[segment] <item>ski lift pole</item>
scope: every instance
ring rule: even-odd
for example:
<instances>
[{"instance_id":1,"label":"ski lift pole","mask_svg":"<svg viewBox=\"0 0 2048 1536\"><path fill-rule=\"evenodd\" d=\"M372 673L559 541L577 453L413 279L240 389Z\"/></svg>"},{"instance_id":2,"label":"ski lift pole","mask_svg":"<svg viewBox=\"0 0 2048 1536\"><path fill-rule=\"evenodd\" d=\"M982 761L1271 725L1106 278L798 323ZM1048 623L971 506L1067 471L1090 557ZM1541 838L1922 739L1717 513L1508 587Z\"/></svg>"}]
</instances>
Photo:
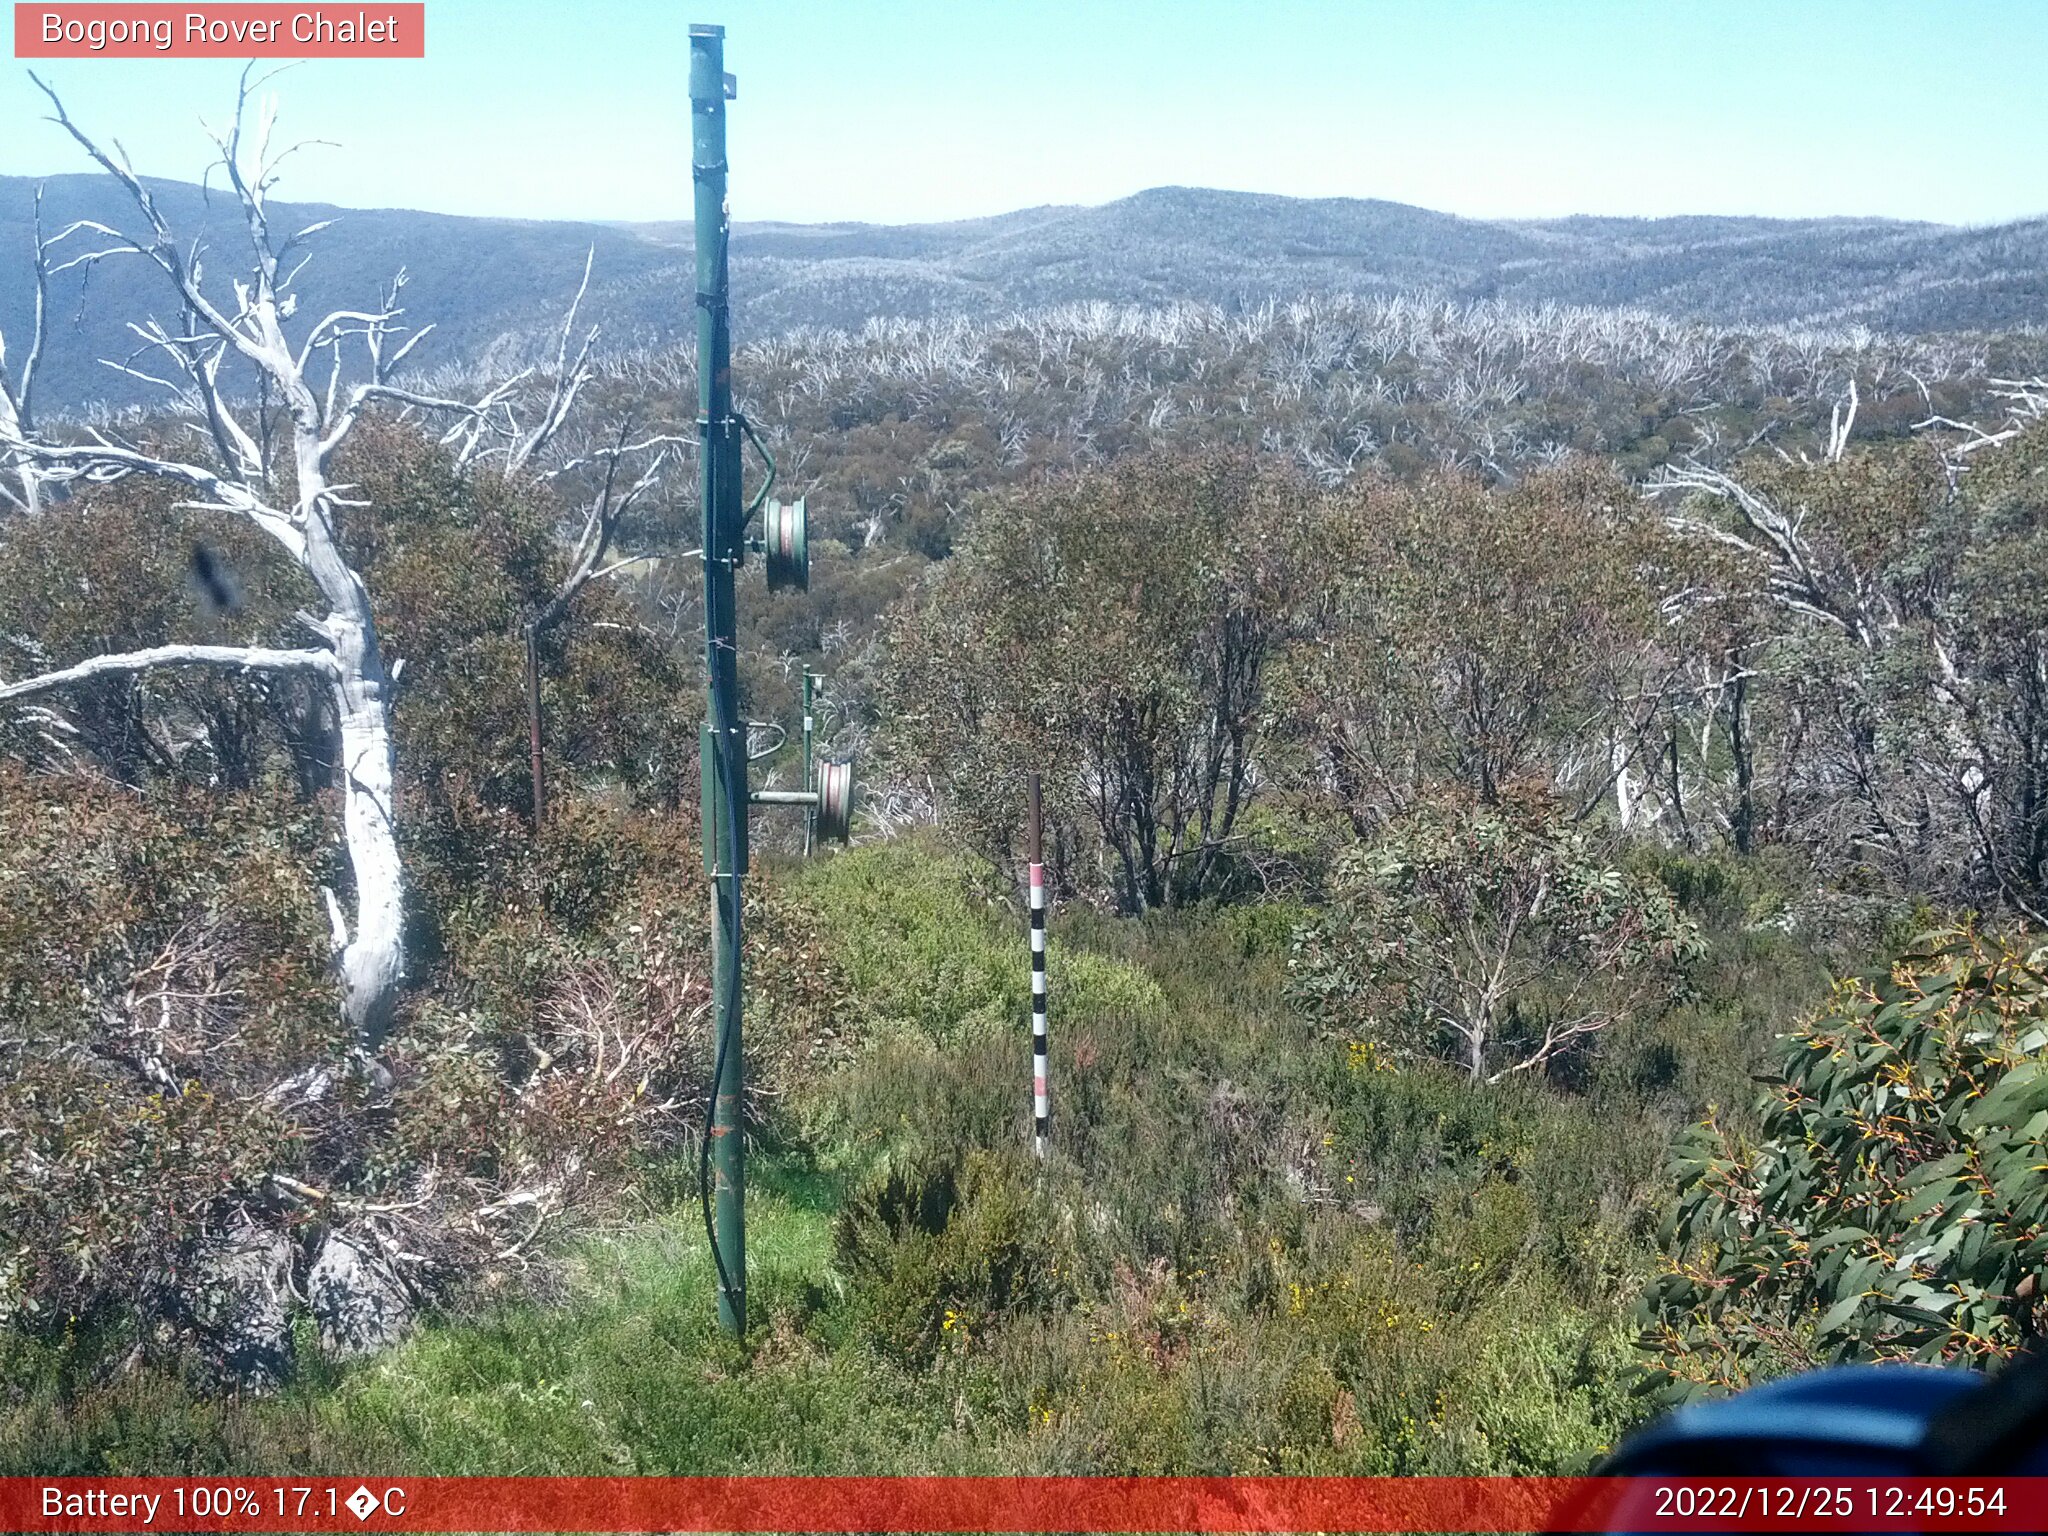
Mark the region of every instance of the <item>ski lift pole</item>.
<instances>
[{"instance_id":1,"label":"ski lift pole","mask_svg":"<svg viewBox=\"0 0 2048 1536\"><path fill-rule=\"evenodd\" d=\"M1043 865L1041 780L1035 771L1028 777L1028 844L1031 965L1034 1152L1041 1160L1049 1154L1049 1097L1046 950L1046 897Z\"/></svg>"},{"instance_id":2,"label":"ski lift pole","mask_svg":"<svg viewBox=\"0 0 2048 1536\"><path fill-rule=\"evenodd\" d=\"M735 574L742 555L741 428L733 409L731 388L725 102L734 89L723 69L723 27L695 24L689 28L699 413L707 716L700 740L703 827L714 912L713 958L716 1016L713 1080L699 1175L709 1175L705 1220L717 1277L719 1321L730 1334L743 1337L746 1326L743 1111L741 884L747 861L747 756L738 700Z\"/></svg>"}]
</instances>

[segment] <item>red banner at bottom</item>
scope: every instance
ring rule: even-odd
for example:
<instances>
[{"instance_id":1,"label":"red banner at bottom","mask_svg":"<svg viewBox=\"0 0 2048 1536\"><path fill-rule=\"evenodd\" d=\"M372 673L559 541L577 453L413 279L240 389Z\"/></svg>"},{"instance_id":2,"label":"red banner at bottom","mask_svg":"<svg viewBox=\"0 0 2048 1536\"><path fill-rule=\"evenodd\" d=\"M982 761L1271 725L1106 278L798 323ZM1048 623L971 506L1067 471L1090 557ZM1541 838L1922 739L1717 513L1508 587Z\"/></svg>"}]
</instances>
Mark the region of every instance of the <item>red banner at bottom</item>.
<instances>
[{"instance_id":1,"label":"red banner at bottom","mask_svg":"<svg viewBox=\"0 0 2048 1536\"><path fill-rule=\"evenodd\" d=\"M11 1478L0 1478L0 1527L10 1531L161 1532L1161 1532L2048 1531L2048 1478L1969 1479L1077 1478L702 1477L698 1478Z\"/></svg>"}]
</instances>

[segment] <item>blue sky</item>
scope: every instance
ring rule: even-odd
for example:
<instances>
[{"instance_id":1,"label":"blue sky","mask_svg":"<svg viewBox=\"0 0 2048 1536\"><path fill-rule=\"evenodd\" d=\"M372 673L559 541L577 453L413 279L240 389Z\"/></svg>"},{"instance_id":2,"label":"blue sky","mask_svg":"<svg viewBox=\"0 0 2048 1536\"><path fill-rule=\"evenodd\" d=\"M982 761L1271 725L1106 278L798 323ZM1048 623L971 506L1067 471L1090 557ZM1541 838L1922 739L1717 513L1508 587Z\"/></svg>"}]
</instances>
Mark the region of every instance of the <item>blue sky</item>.
<instances>
[{"instance_id":1,"label":"blue sky","mask_svg":"<svg viewBox=\"0 0 2048 1536\"><path fill-rule=\"evenodd\" d=\"M1877 214L1977 224L2048 212L2048 173L2037 149L2048 48L2048 0L1637 0L753 0L428 0L426 60L308 62L278 81L286 131L340 142L294 160L282 197L510 216L651 219L686 215L686 27L693 19L723 22L740 92L730 118L737 217L901 221L966 217L1049 202L1094 203L1174 182L1308 196L1382 197L1470 215ZM123 142L144 172L196 180L209 148L197 124L224 111L236 67L218 60L48 61L47 72L83 123ZM81 169L79 155L41 116L22 62L0 61L0 174Z\"/></svg>"}]
</instances>

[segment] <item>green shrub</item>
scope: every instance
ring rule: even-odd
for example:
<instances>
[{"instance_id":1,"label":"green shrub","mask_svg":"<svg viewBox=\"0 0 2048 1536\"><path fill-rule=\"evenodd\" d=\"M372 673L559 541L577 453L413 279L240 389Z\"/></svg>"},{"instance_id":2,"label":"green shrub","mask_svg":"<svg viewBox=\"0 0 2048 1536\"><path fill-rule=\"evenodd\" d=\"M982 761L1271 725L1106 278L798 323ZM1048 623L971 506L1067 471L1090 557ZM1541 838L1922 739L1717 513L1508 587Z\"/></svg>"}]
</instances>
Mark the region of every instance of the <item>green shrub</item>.
<instances>
[{"instance_id":1,"label":"green shrub","mask_svg":"<svg viewBox=\"0 0 2048 1536\"><path fill-rule=\"evenodd\" d=\"M869 1337L894 1358L923 1367L948 1342L963 1344L1002 1319L1026 1313L1039 1318L1070 1300L1077 1264L1050 1204L1018 1157L973 1151L957 1163L932 1159L887 1169L850 1197L834 1228L837 1264L853 1283Z\"/></svg>"},{"instance_id":2,"label":"green shrub","mask_svg":"<svg viewBox=\"0 0 2048 1536\"><path fill-rule=\"evenodd\" d=\"M330 1112L303 1119L265 1090L295 1072L345 1072L347 1040L331 997L314 874L322 866L318 820L306 809L252 795L218 798L171 790L143 797L103 781L35 777L0 763L0 1037L6 1039L0 1098L0 1322L44 1335L76 1327L131 1345L198 1327L185 1277L210 1239L269 1202L264 1183L273 1174L314 1179L338 1132ZM335 1098L361 1102L359 1082Z\"/></svg>"},{"instance_id":3,"label":"green shrub","mask_svg":"<svg viewBox=\"0 0 2048 1536\"><path fill-rule=\"evenodd\" d=\"M863 847L820 861L801 872L796 885L816 909L844 990L845 1005L866 1034L915 1037L939 1045L954 1045L981 1030L1013 1023L1028 1000L1028 956L1019 932L997 925L992 898L975 894L987 877L929 839L909 838Z\"/></svg>"},{"instance_id":4,"label":"green shrub","mask_svg":"<svg viewBox=\"0 0 2048 1536\"><path fill-rule=\"evenodd\" d=\"M1333 878L1338 896L1321 920L1302 929L1294 962L1296 996L1324 1020L1385 1051L1434 1053L1459 1062L1475 1082L1541 1067L1582 1049L1597 1034L1640 1008L1659 1009L1684 993L1679 968L1702 952L1700 934L1666 887L1653 878L1610 867L1549 793L1525 788L1486 802L1456 789L1420 798L1378 838L1343 857Z\"/></svg>"},{"instance_id":5,"label":"green shrub","mask_svg":"<svg viewBox=\"0 0 2048 1536\"><path fill-rule=\"evenodd\" d=\"M2048 1256L2048 1179L2041 1171L2040 1145L2048 1119L2048 950L1966 929L1933 934L1911 945L1887 971L1839 984L1825 1008L1788 1038L1757 1139L1735 1135L1712 1116L1681 1141L1672 1164L1679 1191L1669 1266L1643 1297L1644 1389L1664 1396L1737 1389L1759 1377L1848 1359L1913 1359L1987 1365L2030 1345L2042 1330L2038 1277Z\"/></svg>"}]
</instances>

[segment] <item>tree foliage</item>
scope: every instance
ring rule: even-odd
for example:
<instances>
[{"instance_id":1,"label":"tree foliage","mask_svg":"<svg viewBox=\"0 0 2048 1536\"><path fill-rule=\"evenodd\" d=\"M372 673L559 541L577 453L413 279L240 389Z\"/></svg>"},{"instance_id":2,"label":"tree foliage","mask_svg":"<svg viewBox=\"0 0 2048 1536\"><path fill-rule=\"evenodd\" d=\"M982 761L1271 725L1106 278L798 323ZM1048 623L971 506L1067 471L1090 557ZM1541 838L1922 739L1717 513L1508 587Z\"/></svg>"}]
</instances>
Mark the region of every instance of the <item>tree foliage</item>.
<instances>
[{"instance_id":1,"label":"tree foliage","mask_svg":"<svg viewBox=\"0 0 2048 1536\"><path fill-rule=\"evenodd\" d=\"M566 565L554 532L563 512L554 495L489 476L460 476L442 453L405 426L371 420L341 464L369 502L341 527L347 553L364 573L387 648L402 666L393 706L400 781L407 807L437 818L457 803L483 814L525 808L530 792L520 626L555 591ZM0 675L72 663L105 650L227 639L254 644L288 641L301 588L259 535L175 505L169 492L139 482L87 490L0 528ZM188 671L98 679L34 714L13 708L9 744L46 769L90 769L138 786L162 782L244 789L273 778L316 797L329 782L335 749L332 707L319 688L288 678L226 678ZM547 633L549 731L567 770L617 783L647 803L673 805L693 794L694 741L685 656L671 652L622 595L601 585L578 594L579 624ZM220 585L215 592L194 575L202 559Z\"/></svg>"},{"instance_id":2,"label":"tree foliage","mask_svg":"<svg viewBox=\"0 0 2048 1536\"><path fill-rule=\"evenodd\" d=\"M1549 796L1523 786L1487 802L1455 791L1421 800L1388 826L1383 836L1340 858L1326 914L1300 932L1292 961L1296 993L1319 1015L1385 1055L1440 1054L1459 1063L1474 1081L1542 1067L1661 994L1667 1004L1679 985L1678 967L1701 950L1699 934L1660 881L1610 866Z\"/></svg>"},{"instance_id":3,"label":"tree foliage","mask_svg":"<svg viewBox=\"0 0 2048 1536\"><path fill-rule=\"evenodd\" d=\"M1510 487L1491 490L1473 476L1427 476L1407 485L1367 474L1334 495L1327 519L1328 559L1318 572L1329 596L1321 642L1290 671L1289 726L1319 787L1332 792L1359 831L1368 833L1435 783L1458 783L1485 802L1532 775L1578 785L1595 800L1613 784L1616 768L1639 755L1673 654L1657 600L1671 585L1675 551L1615 473L1587 460L1532 475Z\"/></svg>"},{"instance_id":4,"label":"tree foliage","mask_svg":"<svg viewBox=\"0 0 2048 1536\"><path fill-rule=\"evenodd\" d=\"M1255 785L1274 668L1311 625L1321 551L1311 499L1295 478L1242 456L1151 457L990 506L958 551L898 616L888 637L882 691L892 729L910 766L942 785L941 802L989 848L1013 847L1024 775L1037 769L1053 783L1057 842L1068 877L1105 892L1126 913L1185 903L1217 889L1227 874L1233 841Z\"/></svg>"},{"instance_id":5,"label":"tree foliage","mask_svg":"<svg viewBox=\"0 0 2048 1536\"><path fill-rule=\"evenodd\" d=\"M1826 1007L1789 1037L1754 1139L1712 1117L1680 1141L1673 1166L1678 1185L1670 1267L1645 1294L1646 1388L1677 1395L1739 1388L1760 1377L1847 1359L1906 1359L1985 1366L2033 1345L2043 1328L2039 1278L2048 1257L2048 1183L2039 1162L2048 1120L2048 948L1966 929L1936 932L1912 944L1887 971L1839 984Z\"/></svg>"},{"instance_id":6,"label":"tree foliage","mask_svg":"<svg viewBox=\"0 0 2048 1536\"><path fill-rule=\"evenodd\" d=\"M2048 904L2048 569L2048 424L2033 423L1994 451L1955 461L1934 441L1853 447L1834 463L1756 462L1735 476L1695 475L1696 495L1672 519L1681 533L1716 545L1733 559L1688 598L1718 612L1722 641L1699 652L1730 754L1705 760L1702 805L1735 791L1728 818L1745 846L1781 839L1813 849L1828 867L1862 871L1887 887L2026 911L2039 922Z\"/></svg>"},{"instance_id":7,"label":"tree foliage","mask_svg":"<svg viewBox=\"0 0 2048 1536\"><path fill-rule=\"evenodd\" d=\"M333 1153L337 1128L362 1108L363 1083L346 1079L347 1035L332 1007L325 952L303 942L322 927L311 872L329 862L315 818L287 803L251 819L247 804L188 792L153 803L106 782L34 778L11 764L0 768L0 1122L9 1129L0 1142L0 1317L25 1326L98 1325L126 1315L189 1325L190 1279L210 1238L220 1234L224 1191L259 1200L269 1173L297 1176ZM321 1104L293 1106L271 1088L298 1075L301 1087L323 1073L334 1087Z\"/></svg>"}]
</instances>

